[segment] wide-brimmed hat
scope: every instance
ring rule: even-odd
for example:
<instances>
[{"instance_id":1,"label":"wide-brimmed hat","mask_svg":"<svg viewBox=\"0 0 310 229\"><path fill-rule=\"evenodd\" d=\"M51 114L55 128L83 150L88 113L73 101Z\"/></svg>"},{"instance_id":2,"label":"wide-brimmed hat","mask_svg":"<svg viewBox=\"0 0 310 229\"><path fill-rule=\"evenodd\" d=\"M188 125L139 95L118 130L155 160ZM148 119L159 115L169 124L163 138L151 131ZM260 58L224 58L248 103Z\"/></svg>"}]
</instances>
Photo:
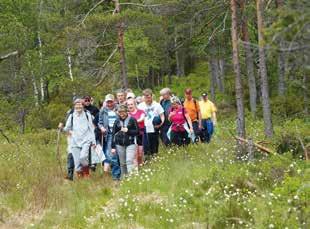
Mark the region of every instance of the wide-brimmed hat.
<instances>
[{"instance_id":1,"label":"wide-brimmed hat","mask_svg":"<svg viewBox=\"0 0 310 229\"><path fill-rule=\"evenodd\" d=\"M110 94L107 94L105 97L105 102L111 101L115 101L115 99L114 95Z\"/></svg>"}]
</instances>

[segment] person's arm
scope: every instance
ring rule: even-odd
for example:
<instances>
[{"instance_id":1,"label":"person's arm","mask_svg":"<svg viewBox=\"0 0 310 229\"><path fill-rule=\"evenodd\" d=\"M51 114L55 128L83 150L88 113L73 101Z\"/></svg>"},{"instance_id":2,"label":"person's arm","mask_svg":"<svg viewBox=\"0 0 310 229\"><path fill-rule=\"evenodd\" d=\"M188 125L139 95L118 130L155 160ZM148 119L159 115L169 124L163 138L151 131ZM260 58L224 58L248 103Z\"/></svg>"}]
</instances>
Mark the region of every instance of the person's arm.
<instances>
[{"instance_id":1,"label":"person's arm","mask_svg":"<svg viewBox=\"0 0 310 229\"><path fill-rule=\"evenodd\" d=\"M139 123L143 122L145 119L145 114L144 113L140 115L142 116L136 121Z\"/></svg>"},{"instance_id":2,"label":"person's arm","mask_svg":"<svg viewBox=\"0 0 310 229\"><path fill-rule=\"evenodd\" d=\"M213 109L212 110L212 117L213 125L216 125L217 123L217 119L216 115L217 109L215 105L213 103L212 105Z\"/></svg>"},{"instance_id":3,"label":"person's arm","mask_svg":"<svg viewBox=\"0 0 310 229\"><path fill-rule=\"evenodd\" d=\"M70 134L71 134L72 130L72 124L71 120L72 120L73 113L69 115L67 119L65 127L63 129L64 131Z\"/></svg>"},{"instance_id":4,"label":"person's arm","mask_svg":"<svg viewBox=\"0 0 310 229\"><path fill-rule=\"evenodd\" d=\"M106 129L104 126L104 118L105 112L104 114L103 108L101 111L100 109L99 116L98 126L102 133L106 133L107 130Z\"/></svg>"},{"instance_id":5,"label":"person's arm","mask_svg":"<svg viewBox=\"0 0 310 229\"><path fill-rule=\"evenodd\" d=\"M196 106L198 115L198 119L199 129L202 129L202 117L200 107L198 102L196 102Z\"/></svg>"},{"instance_id":6,"label":"person's arm","mask_svg":"<svg viewBox=\"0 0 310 229\"><path fill-rule=\"evenodd\" d=\"M190 132L193 133L193 128L191 119L188 113L185 113L185 117L188 123L190 128Z\"/></svg>"}]
</instances>

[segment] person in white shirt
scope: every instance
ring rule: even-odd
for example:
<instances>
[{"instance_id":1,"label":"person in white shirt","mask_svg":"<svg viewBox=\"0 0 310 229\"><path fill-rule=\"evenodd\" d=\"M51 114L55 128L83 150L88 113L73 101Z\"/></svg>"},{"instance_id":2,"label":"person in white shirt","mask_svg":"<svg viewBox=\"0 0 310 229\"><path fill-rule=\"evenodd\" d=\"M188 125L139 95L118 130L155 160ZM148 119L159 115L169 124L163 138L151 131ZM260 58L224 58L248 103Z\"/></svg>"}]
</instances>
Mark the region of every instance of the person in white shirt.
<instances>
[{"instance_id":1,"label":"person in white shirt","mask_svg":"<svg viewBox=\"0 0 310 229\"><path fill-rule=\"evenodd\" d=\"M144 102L143 102L138 105L138 109L140 109L144 111L146 116L145 117L145 133L143 147L144 145L145 160L149 159L149 157L154 155L158 153L159 139L159 130L160 128L163 124L165 119L164 115L164 111L161 105L155 101L153 101L153 94L151 89L145 89L143 92Z\"/></svg>"}]
</instances>

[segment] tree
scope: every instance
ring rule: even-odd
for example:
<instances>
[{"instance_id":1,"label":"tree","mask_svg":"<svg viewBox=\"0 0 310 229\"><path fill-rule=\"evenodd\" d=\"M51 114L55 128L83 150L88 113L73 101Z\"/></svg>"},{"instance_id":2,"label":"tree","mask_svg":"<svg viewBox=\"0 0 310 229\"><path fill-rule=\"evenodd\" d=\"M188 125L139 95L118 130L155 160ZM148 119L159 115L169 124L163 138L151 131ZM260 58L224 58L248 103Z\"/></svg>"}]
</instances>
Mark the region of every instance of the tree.
<instances>
[{"instance_id":1,"label":"tree","mask_svg":"<svg viewBox=\"0 0 310 229\"><path fill-rule=\"evenodd\" d=\"M246 133L245 132L245 122L244 109L243 94L243 90L241 77L240 66L239 57L238 36L238 31L237 10L237 0L231 0L231 17L232 21L231 30L232 43L233 53L233 66L235 74L235 91L237 107L237 132L238 136L244 138Z\"/></svg>"},{"instance_id":2,"label":"tree","mask_svg":"<svg viewBox=\"0 0 310 229\"><path fill-rule=\"evenodd\" d=\"M259 55L259 66L261 79L261 83L262 103L263 108L264 130L265 134L268 138L273 136L273 128L272 121L270 104L269 95L269 89L267 71L266 65L265 48L265 43L263 31L264 29L264 22L263 18L264 18L263 14L264 0L257 0L256 11L257 9L257 19L258 33Z\"/></svg>"},{"instance_id":3,"label":"tree","mask_svg":"<svg viewBox=\"0 0 310 229\"><path fill-rule=\"evenodd\" d=\"M245 52L245 60L247 72L248 83L250 100L250 109L253 117L255 117L256 113L256 104L257 96L256 83L254 67L254 62L252 50L251 48L249 35L248 28L248 23L247 16L245 12L245 0L240 0L240 6L242 14L241 28L242 32L242 36L243 44Z\"/></svg>"}]
</instances>

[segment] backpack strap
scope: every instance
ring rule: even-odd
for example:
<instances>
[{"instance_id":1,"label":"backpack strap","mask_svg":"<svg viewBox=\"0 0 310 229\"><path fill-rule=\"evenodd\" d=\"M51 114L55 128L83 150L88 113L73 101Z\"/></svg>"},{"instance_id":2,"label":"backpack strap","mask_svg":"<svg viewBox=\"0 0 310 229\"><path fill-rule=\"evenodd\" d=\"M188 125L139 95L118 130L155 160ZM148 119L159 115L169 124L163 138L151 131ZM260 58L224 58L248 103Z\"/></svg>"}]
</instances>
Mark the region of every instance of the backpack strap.
<instances>
[{"instance_id":1,"label":"backpack strap","mask_svg":"<svg viewBox=\"0 0 310 229\"><path fill-rule=\"evenodd\" d=\"M189 129L190 129L190 126L185 115L185 109L186 108L182 107L182 113L186 123Z\"/></svg>"},{"instance_id":2,"label":"backpack strap","mask_svg":"<svg viewBox=\"0 0 310 229\"><path fill-rule=\"evenodd\" d=\"M74 111L73 108L70 112L71 118L71 127L73 131L73 115ZM88 118L87 112L88 111L84 110L87 120L88 122L89 120L89 116Z\"/></svg>"}]
</instances>

